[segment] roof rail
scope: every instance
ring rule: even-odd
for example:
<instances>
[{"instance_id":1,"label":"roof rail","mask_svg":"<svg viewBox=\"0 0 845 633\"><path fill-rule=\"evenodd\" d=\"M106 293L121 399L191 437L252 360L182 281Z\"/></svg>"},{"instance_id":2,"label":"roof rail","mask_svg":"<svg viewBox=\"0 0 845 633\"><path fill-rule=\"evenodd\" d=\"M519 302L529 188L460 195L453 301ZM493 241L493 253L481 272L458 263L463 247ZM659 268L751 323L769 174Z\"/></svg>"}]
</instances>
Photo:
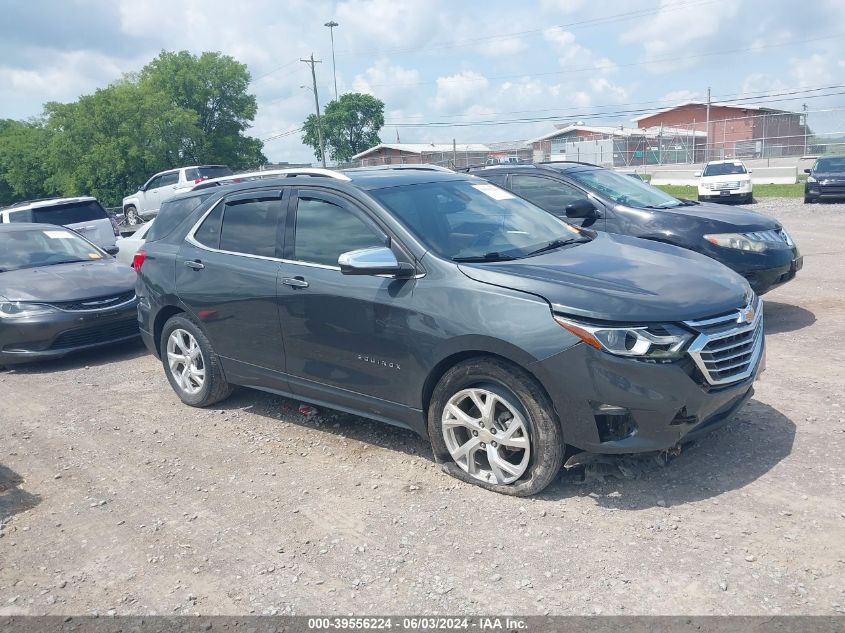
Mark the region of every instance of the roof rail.
<instances>
[{"instance_id":1,"label":"roof rail","mask_svg":"<svg viewBox=\"0 0 845 633\"><path fill-rule=\"evenodd\" d=\"M327 177L344 181L350 181L349 177L337 171L321 168L287 168L281 169L262 170L236 174L205 180L193 186L189 191L194 191L215 186L220 186L269 178L293 177L300 176Z\"/></svg>"},{"instance_id":2,"label":"roof rail","mask_svg":"<svg viewBox=\"0 0 845 633\"><path fill-rule=\"evenodd\" d=\"M2 208L9 209L17 207L29 205L38 202L43 202L53 200L61 200L62 198L54 196L53 197L39 198L16 202Z\"/></svg>"},{"instance_id":3,"label":"roof rail","mask_svg":"<svg viewBox=\"0 0 845 633\"><path fill-rule=\"evenodd\" d=\"M561 161L538 161L533 164L550 165L564 163L577 164L581 165L597 167L602 167L596 164L582 161L572 160L565 160Z\"/></svg>"},{"instance_id":4,"label":"roof rail","mask_svg":"<svg viewBox=\"0 0 845 633\"><path fill-rule=\"evenodd\" d=\"M342 171L347 172L374 171L389 170L411 170L434 171L438 171L454 173L453 169L431 164L384 164L380 165L364 166L345 169Z\"/></svg>"}]
</instances>

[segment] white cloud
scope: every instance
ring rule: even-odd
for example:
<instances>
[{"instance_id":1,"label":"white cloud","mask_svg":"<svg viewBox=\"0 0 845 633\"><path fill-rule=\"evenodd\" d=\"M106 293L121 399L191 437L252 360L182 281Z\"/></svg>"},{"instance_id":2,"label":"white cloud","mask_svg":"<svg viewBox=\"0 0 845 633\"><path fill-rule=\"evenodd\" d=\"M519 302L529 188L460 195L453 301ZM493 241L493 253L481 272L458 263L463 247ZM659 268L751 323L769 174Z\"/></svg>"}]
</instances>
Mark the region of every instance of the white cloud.
<instances>
[{"instance_id":1,"label":"white cloud","mask_svg":"<svg viewBox=\"0 0 845 633\"><path fill-rule=\"evenodd\" d=\"M451 76L439 77L436 82L436 93L432 101L432 106L437 110L442 111L446 110L453 111L460 108L483 93L489 87L489 82L485 76L477 72L469 70Z\"/></svg>"},{"instance_id":2,"label":"white cloud","mask_svg":"<svg viewBox=\"0 0 845 633\"><path fill-rule=\"evenodd\" d=\"M352 83L352 91L371 94L385 101L386 105L393 108L406 106L412 104L416 100L419 89L420 75L416 69L408 69L392 63L386 58L382 58L360 74L356 75Z\"/></svg>"}]
</instances>

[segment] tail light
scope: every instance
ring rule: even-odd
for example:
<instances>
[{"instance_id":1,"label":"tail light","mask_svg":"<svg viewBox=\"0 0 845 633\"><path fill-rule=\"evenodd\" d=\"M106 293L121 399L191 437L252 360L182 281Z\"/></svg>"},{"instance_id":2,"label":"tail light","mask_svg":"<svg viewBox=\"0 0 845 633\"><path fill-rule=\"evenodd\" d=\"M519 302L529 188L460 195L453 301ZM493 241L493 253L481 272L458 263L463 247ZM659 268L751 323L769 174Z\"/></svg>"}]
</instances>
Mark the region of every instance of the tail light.
<instances>
[{"instance_id":1,"label":"tail light","mask_svg":"<svg viewBox=\"0 0 845 633\"><path fill-rule=\"evenodd\" d=\"M133 257L132 267L138 274L147 257L147 253L142 250L138 250Z\"/></svg>"},{"instance_id":2,"label":"tail light","mask_svg":"<svg viewBox=\"0 0 845 633\"><path fill-rule=\"evenodd\" d=\"M208 179L208 176L202 176L195 179L193 180L194 184L198 184Z\"/></svg>"}]
</instances>

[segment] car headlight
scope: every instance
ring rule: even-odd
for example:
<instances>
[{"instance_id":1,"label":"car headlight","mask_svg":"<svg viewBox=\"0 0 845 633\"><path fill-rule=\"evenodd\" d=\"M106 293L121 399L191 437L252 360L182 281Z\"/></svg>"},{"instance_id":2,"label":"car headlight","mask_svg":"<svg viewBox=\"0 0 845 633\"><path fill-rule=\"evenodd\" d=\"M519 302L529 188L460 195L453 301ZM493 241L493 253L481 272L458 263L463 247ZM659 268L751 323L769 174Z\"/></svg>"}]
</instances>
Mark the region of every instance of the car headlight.
<instances>
[{"instance_id":1,"label":"car headlight","mask_svg":"<svg viewBox=\"0 0 845 633\"><path fill-rule=\"evenodd\" d=\"M681 357L687 345L695 335L673 324L654 324L639 326L625 326L599 325L584 323L560 316L554 315L556 322L589 345L614 355L630 357L653 361L670 361Z\"/></svg>"},{"instance_id":2,"label":"car headlight","mask_svg":"<svg viewBox=\"0 0 845 633\"><path fill-rule=\"evenodd\" d=\"M814 177L815 176L810 175L807 178L807 182L810 183L815 183L819 181Z\"/></svg>"},{"instance_id":3,"label":"car headlight","mask_svg":"<svg viewBox=\"0 0 845 633\"><path fill-rule=\"evenodd\" d=\"M0 319L5 319L26 318L55 312L55 308L45 305L0 299Z\"/></svg>"},{"instance_id":4,"label":"car headlight","mask_svg":"<svg viewBox=\"0 0 845 633\"><path fill-rule=\"evenodd\" d=\"M767 243L763 241L753 239L752 237L743 234L733 233L727 233L723 234L714 234L704 235L704 239L717 246L745 251L762 252L767 249Z\"/></svg>"}]
</instances>

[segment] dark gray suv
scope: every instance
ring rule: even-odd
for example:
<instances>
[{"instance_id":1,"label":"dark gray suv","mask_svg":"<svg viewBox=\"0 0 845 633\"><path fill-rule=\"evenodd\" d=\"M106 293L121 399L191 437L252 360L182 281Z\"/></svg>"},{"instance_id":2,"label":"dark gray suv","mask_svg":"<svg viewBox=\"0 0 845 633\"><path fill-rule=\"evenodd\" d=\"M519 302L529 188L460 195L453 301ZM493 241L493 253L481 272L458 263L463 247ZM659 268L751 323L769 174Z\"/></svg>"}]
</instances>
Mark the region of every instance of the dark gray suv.
<instances>
[{"instance_id":1,"label":"dark gray suv","mask_svg":"<svg viewBox=\"0 0 845 633\"><path fill-rule=\"evenodd\" d=\"M722 423L749 398L764 355L762 304L740 276L708 257L673 246L574 227L482 179L431 167L363 169L319 177L302 175L236 185L184 195L155 221L158 229L135 257L140 327L148 348L160 357L171 385L186 405L207 406L230 395L233 384L257 388L406 427L430 439L436 459L455 477L504 493L526 496L540 491L557 476L567 452L633 453L668 449Z\"/></svg>"}]
</instances>

